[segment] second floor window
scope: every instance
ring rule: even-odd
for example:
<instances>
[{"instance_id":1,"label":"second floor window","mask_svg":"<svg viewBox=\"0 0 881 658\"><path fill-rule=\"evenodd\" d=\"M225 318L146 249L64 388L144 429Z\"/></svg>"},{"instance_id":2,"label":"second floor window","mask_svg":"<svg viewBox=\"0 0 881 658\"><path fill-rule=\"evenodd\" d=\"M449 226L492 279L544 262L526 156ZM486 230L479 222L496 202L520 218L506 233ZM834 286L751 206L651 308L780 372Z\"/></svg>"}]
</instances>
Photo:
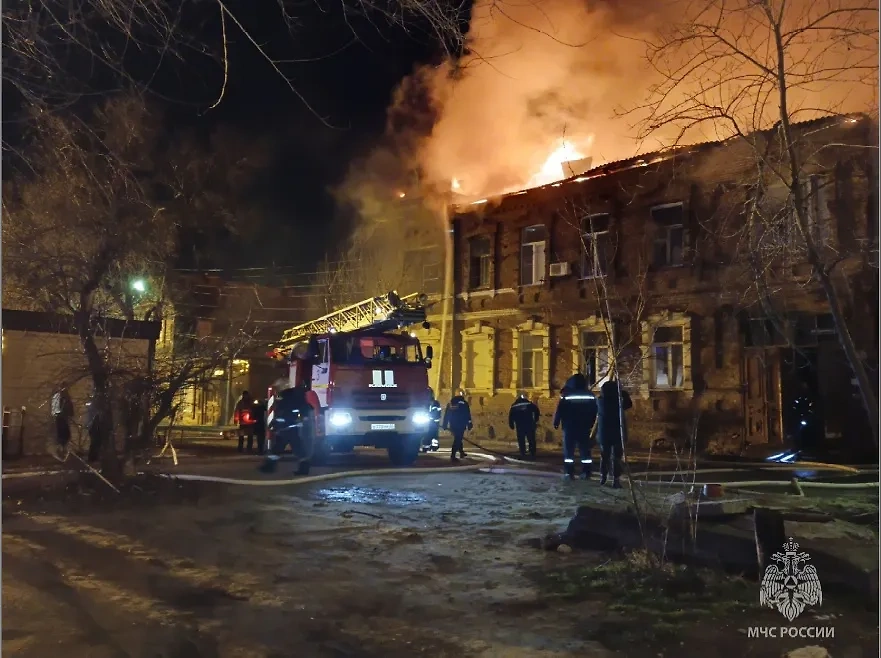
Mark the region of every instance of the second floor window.
<instances>
[{"instance_id":1,"label":"second floor window","mask_svg":"<svg viewBox=\"0 0 881 658\"><path fill-rule=\"evenodd\" d=\"M683 328L679 326L660 326L655 329L651 347L652 351L652 387L658 389L673 389L682 388L684 382L683 345Z\"/></svg>"},{"instance_id":2,"label":"second floor window","mask_svg":"<svg viewBox=\"0 0 881 658\"><path fill-rule=\"evenodd\" d=\"M520 276L522 286L540 284L545 280L546 260L546 251L547 229L541 224L523 229L521 239L521 271Z\"/></svg>"},{"instance_id":3,"label":"second floor window","mask_svg":"<svg viewBox=\"0 0 881 658\"><path fill-rule=\"evenodd\" d=\"M609 227L610 217L607 213L587 216L582 222L582 262L581 275L583 279L603 277L608 274L611 252L611 247Z\"/></svg>"},{"instance_id":4,"label":"second floor window","mask_svg":"<svg viewBox=\"0 0 881 658\"><path fill-rule=\"evenodd\" d=\"M653 246L652 263L654 267L658 268L679 266L683 264L683 256L685 245L685 221L684 208L682 203L660 205L651 209L651 213L655 226L655 236Z\"/></svg>"},{"instance_id":5,"label":"second floor window","mask_svg":"<svg viewBox=\"0 0 881 658\"><path fill-rule=\"evenodd\" d=\"M491 246L489 237L483 236L480 236L469 239L469 290L483 289L491 287Z\"/></svg>"}]
</instances>

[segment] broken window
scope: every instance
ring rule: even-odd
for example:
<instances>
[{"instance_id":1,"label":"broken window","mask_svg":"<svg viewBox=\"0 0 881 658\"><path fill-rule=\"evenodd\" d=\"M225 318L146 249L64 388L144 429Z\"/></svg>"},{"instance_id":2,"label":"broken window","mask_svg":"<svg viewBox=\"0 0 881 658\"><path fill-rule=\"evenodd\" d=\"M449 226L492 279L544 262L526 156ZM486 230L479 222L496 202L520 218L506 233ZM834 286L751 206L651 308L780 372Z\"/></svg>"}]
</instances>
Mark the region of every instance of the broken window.
<instances>
[{"instance_id":1,"label":"broken window","mask_svg":"<svg viewBox=\"0 0 881 658\"><path fill-rule=\"evenodd\" d=\"M683 354L684 350L683 335L683 328L679 326L660 326L655 329L653 336L651 348L652 360L652 382L653 388L664 389L675 389L682 388L684 384L684 373Z\"/></svg>"},{"instance_id":2,"label":"broken window","mask_svg":"<svg viewBox=\"0 0 881 658\"><path fill-rule=\"evenodd\" d=\"M676 203L653 207L651 213L655 226L652 262L655 268L672 267L682 265L685 245L685 222L684 207L682 203Z\"/></svg>"},{"instance_id":3,"label":"broken window","mask_svg":"<svg viewBox=\"0 0 881 658\"><path fill-rule=\"evenodd\" d=\"M469 241L469 290L483 289L491 287L491 246L489 237L485 236L472 237Z\"/></svg>"},{"instance_id":4,"label":"broken window","mask_svg":"<svg viewBox=\"0 0 881 658\"><path fill-rule=\"evenodd\" d=\"M521 285L527 286L543 283L545 279L546 269L546 252L547 230L542 224L523 229L521 240Z\"/></svg>"}]
</instances>

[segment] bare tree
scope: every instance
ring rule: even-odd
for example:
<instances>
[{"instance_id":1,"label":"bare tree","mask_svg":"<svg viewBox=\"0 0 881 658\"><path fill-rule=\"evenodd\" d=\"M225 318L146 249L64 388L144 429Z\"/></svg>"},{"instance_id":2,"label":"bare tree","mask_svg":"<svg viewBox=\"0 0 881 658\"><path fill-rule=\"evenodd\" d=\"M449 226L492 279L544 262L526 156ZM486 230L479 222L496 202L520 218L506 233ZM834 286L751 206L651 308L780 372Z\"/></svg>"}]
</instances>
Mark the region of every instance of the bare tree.
<instances>
[{"instance_id":1,"label":"bare tree","mask_svg":"<svg viewBox=\"0 0 881 658\"><path fill-rule=\"evenodd\" d=\"M229 40L236 38L254 50L270 70L277 74L319 121L329 122L310 107L310 100L298 91L290 69L323 58L320 52L294 61L273 56L258 37L254 36L233 7L222 0L210 3L163 0L39 0L28 2L15 0L3 6L4 51L3 76L29 106L51 111L122 90L150 93L166 99L156 81L170 66L179 71L214 60L218 72L200 91L211 99L204 104L212 109L222 102L228 86L232 53ZM359 31L394 26L436 40L450 50L459 50L464 42L466 7L437 0L347 0L337 3L256 0L269 8L274 8L289 31L294 46L299 32L307 28L311 16L335 16L350 32L349 43L329 45L326 57L360 39Z\"/></svg>"},{"instance_id":2,"label":"bare tree","mask_svg":"<svg viewBox=\"0 0 881 658\"><path fill-rule=\"evenodd\" d=\"M215 217L192 212L188 205L177 203L172 192L179 181L162 168L175 160L159 147L158 124L138 98L119 97L106 103L88 119L64 119L48 112L36 118L41 133L27 153L27 170L18 172L4 188L3 259L4 303L14 308L51 312L74 317L104 435L102 465L110 478L118 476L121 463L116 446L114 412L120 413L128 426L125 456L146 444L157 424L172 411L176 393L222 354L238 350L246 337L239 330L223 344L199 345L185 353L178 352L170 364L152 354L144 365L118 361L101 340L103 319L160 321L173 296L174 266L181 231L202 221L214 222Z\"/></svg>"},{"instance_id":3,"label":"bare tree","mask_svg":"<svg viewBox=\"0 0 881 658\"><path fill-rule=\"evenodd\" d=\"M841 347L856 378L877 447L879 430L877 398L846 319L846 294L835 271L842 259L816 234L811 210L813 197L807 178L818 170L818 154L831 145L821 137L796 125L801 119L841 116L843 99L859 95L870 86L866 111L877 101L878 7L858 0L824 0L817 2L795 2L788 0L703 0L683 4L681 18L647 46L647 59L660 76L645 105L632 111L641 115L640 136L645 138L675 126L680 138L703 130L742 141L749 149L753 170L742 183L749 188L747 213L754 241L759 232L780 234L781 227L790 253L798 250L810 267L812 278L825 295ZM752 251L754 270L768 269L767 253ZM766 192L773 187L784 191L775 208ZM843 149L860 149L860 144L837 145Z\"/></svg>"},{"instance_id":4,"label":"bare tree","mask_svg":"<svg viewBox=\"0 0 881 658\"><path fill-rule=\"evenodd\" d=\"M671 309L661 294L652 292L650 281L652 275L650 259L652 241L650 231L627 231L629 238L624 241L625 229L618 216L612 226L608 205L591 204L587 197L566 200L561 216L564 222L579 235L579 275L584 279L587 293L596 308L597 323L584 332L579 331L578 344L572 346L584 355L581 370L592 387L598 388L606 381L619 380L618 397L620 439L624 448L622 456L624 472L628 477L628 490L642 535L643 544L653 562L656 557L650 546L645 519L647 514L657 512L632 474L627 460L628 424L625 419L623 391L628 390L638 397L649 379L661 372L675 389L685 383L684 344L676 357L666 355L661 359L653 350L653 342L665 325L665 313ZM684 477L695 469L698 448L696 428L699 414L695 403L689 426L674 434L672 444ZM588 335L598 336L592 344L584 344ZM652 440L651 447L666 440L667 436ZM622 268L626 268L627 277L616 276ZM625 197L622 204L626 207L631 201ZM686 315L689 308L683 307L679 311Z\"/></svg>"}]
</instances>

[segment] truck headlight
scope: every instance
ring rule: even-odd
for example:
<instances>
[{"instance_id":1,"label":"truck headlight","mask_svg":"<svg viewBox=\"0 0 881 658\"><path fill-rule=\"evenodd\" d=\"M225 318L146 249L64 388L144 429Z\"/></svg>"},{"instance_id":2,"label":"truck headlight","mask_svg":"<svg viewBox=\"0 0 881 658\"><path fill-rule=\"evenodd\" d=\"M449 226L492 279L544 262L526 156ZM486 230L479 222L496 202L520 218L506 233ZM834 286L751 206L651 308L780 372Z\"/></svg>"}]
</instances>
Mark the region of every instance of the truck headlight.
<instances>
[{"instance_id":1,"label":"truck headlight","mask_svg":"<svg viewBox=\"0 0 881 658\"><path fill-rule=\"evenodd\" d=\"M413 414L412 419L413 423L417 425L427 425L431 419L428 413L423 411L418 411Z\"/></svg>"},{"instance_id":2,"label":"truck headlight","mask_svg":"<svg viewBox=\"0 0 881 658\"><path fill-rule=\"evenodd\" d=\"M332 426L340 428L340 427L344 427L352 423L352 418L351 413L339 411L332 411L329 417L329 422Z\"/></svg>"}]
</instances>

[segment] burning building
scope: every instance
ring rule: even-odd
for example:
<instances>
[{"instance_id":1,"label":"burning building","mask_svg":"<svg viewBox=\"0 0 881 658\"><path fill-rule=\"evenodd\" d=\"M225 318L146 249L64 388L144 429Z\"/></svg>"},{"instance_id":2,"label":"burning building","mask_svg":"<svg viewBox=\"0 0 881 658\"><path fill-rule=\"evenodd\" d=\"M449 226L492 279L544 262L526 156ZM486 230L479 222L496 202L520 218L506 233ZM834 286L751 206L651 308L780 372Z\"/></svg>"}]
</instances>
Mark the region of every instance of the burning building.
<instances>
[{"instance_id":1,"label":"burning building","mask_svg":"<svg viewBox=\"0 0 881 658\"><path fill-rule=\"evenodd\" d=\"M454 358L444 368L443 381L467 389L480 433L507 435L507 410L518 390L538 399L544 415L542 435L555 439L548 421L563 383L575 371L583 372L595 389L615 370L635 398L630 418L631 439L639 444L684 443L696 436L700 450L738 453L784 446L793 432L790 400L807 390L821 411L823 435L831 442L849 446L869 433L853 419L866 417L840 346L828 303L805 257L787 188L756 174L754 147L744 139L673 149L592 168L587 164L571 178L458 206L453 211L455 301L447 345ZM877 169L870 149L851 147L875 143L874 127L867 118L821 119L796 125L803 142L825 145L805 161L803 187L810 233L825 263L834 263L835 285L844 292L848 328L867 363L877 363Z\"/></svg>"}]
</instances>

